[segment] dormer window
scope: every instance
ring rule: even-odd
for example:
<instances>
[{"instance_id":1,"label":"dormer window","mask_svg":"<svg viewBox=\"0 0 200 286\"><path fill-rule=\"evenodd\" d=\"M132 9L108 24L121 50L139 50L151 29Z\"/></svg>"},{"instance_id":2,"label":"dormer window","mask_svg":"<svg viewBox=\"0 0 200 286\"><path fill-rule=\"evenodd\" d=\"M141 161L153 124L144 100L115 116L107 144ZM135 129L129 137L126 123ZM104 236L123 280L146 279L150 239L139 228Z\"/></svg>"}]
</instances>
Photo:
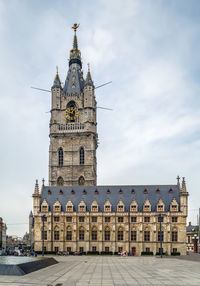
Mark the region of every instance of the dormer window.
<instances>
[{"instance_id":1,"label":"dormer window","mask_svg":"<svg viewBox=\"0 0 200 286\"><path fill-rule=\"evenodd\" d=\"M173 192L172 188L170 188L169 193L172 194Z\"/></svg>"},{"instance_id":2,"label":"dormer window","mask_svg":"<svg viewBox=\"0 0 200 286\"><path fill-rule=\"evenodd\" d=\"M79 208L79 209L80 212L84 212L85 210L85 206L84 205L80 205Z\"/></svg>"},{"instance_id":3,"label":"dormer window","mask_svg":"<svg viewBox=\"0 0 200 286\"><path fill-rule=\"evenodd\" d=\"M135 190L133 188L131 192L133 194L135 194Z\"/></svg>"},{"instance_id":4,"label":"dormer window","mask_svg":"<svg viewBox=\"0 0 200 286\"><path fill-rule=\"evenodd\" d=\"M67 208L67 212L72 212L73 210L73 206L72 205L68 205Z\"/></svg>"},{"instance_id":5,"label":"dormer window","mask_svg":"<svg viewBox=\"0 0 200 286\"><path fill-rule=\"evenodd\" d=\"M150 206L148 205L144 205L144 211L150 211Z\"/></svg>"},{"instance_id":6,"label":"dormer window","mask_svg":"<svg viewBox=\"0 0 200 286\"><path fill-rule=\"evenodd\" d=\"M51 190L48 190L48 195L51 195Z\"/></svg>"},{"instance_id":7,"label":"dormer window","mask_svg":"<svg viewBox=\"0 0 200 286\"><path fill-rule=\"evenodd\" d=\"M137 206L135 205L131 205L131 210L132 212L136 212L137 210Z\"/></svg>"},{"instance_id":8,"label":"dormer window","mask_svg":"<svg viewBox=\"0 0 200 286\"><path fill-rule=\"evenodd\" d=\"M158 188L156 191L156 194L160 194L160 190Z\"/></svg>"},{"instance_id":9,"label":"dormer window","mask_svg":"<svg viewBox=\"0 0 200 286\"><path fill-rule=\"evenodd\" d=\"M110 205L106 205L105 208L105 209L106 212L110 212L111 210L111 206Z\"/></svg>"},{"instance_id":10,"label":"dormer window","mask_svg":"<svg viewBox=\"0 0 200 286\"><path fill-rule=\"evenodd\" d=\"M48 206L47 205L43 205L42 208L42 212L47 212L48 210Z\"/></svg>"},{"instance_id":11,"label":"dormer window","mask_svg":"<svg viewBox=\"0 0 200 286\"><path fill-rule=\"evenodd\" d=\"M119 192L121 195L123 192L123 190L121 188Z\"/></svg>"},{"instance_id":12,"label":"dormer window","mask_svg":"<svg viewBox=\"0 0 200 286\"><path fill-rule=\"evenodd\" d=\"M72 189L71 194L74 195L75 193L74 189L73 191Z\"/></svg>"},{"instance_id":13,"label":"dormer window","mask_svg":"<svg viewBox=\"0 0 200 286\"><path fill-rule=\"evenodd\" d=\"M122 205L118 205L118 210L119 212L123 212L124 210L124 206Z\"/></svg>"},{"instance_id":14,"label":"dormer window","mask_svg":"<svg viewBox=\"0 0 200 286\"><path fill-rule=\"evenodd\" d=\"M144 191L144 194L148 194L148 192L146 188Z\"/></svg>"},{"instance_id":15,"label":"dormer window","mask_svg":"<svg viewBox=\"0 0 200 286\"><path fill-rule=\"evenodd\" d=\"M110 194L110 190L108 189L106 193L109 194Z\"/></svg>"},{"instance_id":16,"label":"dormer window","mask_svg":"<svg viewBox=\"0 0 200 286\"><path fill-rule=\"evenodd\" d=\"M83 190L83 194L86 195L87 193L87 191L85 190Z\"/></svg>"},{"instance_id":17,"label":"dormer window","mask_svg":"<svg viewBox=\"0 0 200 286\"><path fill-rule=\"evenodd\" d=\"M171 211L177 211L178 210L178 206L176 205L172 205L171 209L173 210Z\"/></svg>"},{"instance_id":18,"label":"dormer window","mask_svg":"<svg viewBox=\"0 0 200 286\"><path fill-rule=\"evenodd\" d=\"M157 208L158 211L164 211L164 206L162 205L158 205Z\"/></svg>"},{"instance_id":19,"label":"dormer window","mask_svg":"<svg viewBox=\"0 0 200 286\"><path fill-rule=\"evenodd\" d=\"M63 191L61 189L59 192L60 195L63 195Z\"/></svg>"},{"instance_id":20,"label":"dormer window","mask_svg":"<svg viewBox=\"0 0 200 286\"><path fill-rule=\"evenodd\" d=\"M98 210L98 206L96 205L92 205L92 212L97 212Z\"/></svg>"},{"instance_id":21,"label":"dormer window","mask_svg":"<svg viewBox=\"0 0 200 286\"><path fill-rule=\"evenodd\" d=\"M96 196L97 195L99 194L99 193L97 189L95 191Z\"/></svg>"},{"instance_id":22,"label":"dormer window","mask_svg":"<svg viewBox=\"0 0 200 286\"><path fill-rule=\"evenodd\" d=\"M56 212L60 211L60 206L59 205L55 205L54 208L55 213Z\"/></svg>"}]
</instances>

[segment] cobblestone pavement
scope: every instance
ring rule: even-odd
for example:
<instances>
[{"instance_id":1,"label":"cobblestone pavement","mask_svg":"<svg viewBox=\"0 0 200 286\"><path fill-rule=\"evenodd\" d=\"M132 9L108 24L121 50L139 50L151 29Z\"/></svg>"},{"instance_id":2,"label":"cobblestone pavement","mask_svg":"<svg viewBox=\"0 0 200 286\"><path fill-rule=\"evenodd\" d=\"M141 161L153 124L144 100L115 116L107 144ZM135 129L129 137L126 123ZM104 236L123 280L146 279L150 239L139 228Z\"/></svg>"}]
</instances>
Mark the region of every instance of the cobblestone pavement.
<instances>
[{"instance_id":1,"label":"cobblestone pavement","mask_svg":"<svg viewBox=\"0 0 200 286\"><path fill-rule=\"evenodd\" d=\"M101 286L99 285L106 286L141 285L152 285L156 286L161 285L187 285L200 286L200 262L170 258L146 257L135 257L89 256L70 256L66 257L55 257L60 263L35 272L33 272L24 276L0 276L0 286L28 286L32 285L45 286L84 286L88 285Z\"/></svg>"}]
</instances>

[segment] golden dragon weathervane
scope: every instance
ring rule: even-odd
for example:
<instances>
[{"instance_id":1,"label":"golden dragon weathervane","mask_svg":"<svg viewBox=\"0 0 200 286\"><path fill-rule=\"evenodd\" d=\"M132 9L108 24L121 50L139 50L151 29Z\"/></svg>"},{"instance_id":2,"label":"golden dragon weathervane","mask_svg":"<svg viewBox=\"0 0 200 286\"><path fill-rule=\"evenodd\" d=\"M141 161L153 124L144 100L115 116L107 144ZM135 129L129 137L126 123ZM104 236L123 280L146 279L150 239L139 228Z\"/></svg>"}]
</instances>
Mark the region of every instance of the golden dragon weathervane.
<instances>
[{"instance_id":1,"label":"golden dragon weathervane","mask_svg":"<svg viewBox=\"0 0 200 286\"><path fill-rule=\"evenodd\" d=\"M78 28L80 24L77 24L75 23L72 28L73 29L74 29L75 34L76 32L76 31Z\"/></svg>"}]
</instances>

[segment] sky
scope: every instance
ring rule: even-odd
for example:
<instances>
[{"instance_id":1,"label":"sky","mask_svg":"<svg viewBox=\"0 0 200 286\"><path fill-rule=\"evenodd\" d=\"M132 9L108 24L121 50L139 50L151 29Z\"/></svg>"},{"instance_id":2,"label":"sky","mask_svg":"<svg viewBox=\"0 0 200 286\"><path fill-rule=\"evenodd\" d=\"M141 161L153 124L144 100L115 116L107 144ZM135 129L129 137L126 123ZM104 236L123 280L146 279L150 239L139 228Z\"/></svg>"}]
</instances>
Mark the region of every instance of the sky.
<instances>
[{"instance_id":1,"label":"sky","mask_svg":"<svg viewBox=\"0 0 200 286\"><path fill-rule=\"evenodd\" d=\"M196 0L99 0L93 1L44 0L0 0L0 129L1 133L0 148L0 215L7 224L9 235L23 236L28 229L28 217L32 207L32 195L37 178L41 187L42 177L48 185L48 163L50 104L50 94L30 89L31 85L50 90L58 67L60 78L64 83L68 69L69 52L72 47L73 37L73 23L81 23L77 33L79 49L81 49L84 75L87 71L87 63L90 63L91 75L96 86L112 80L112 84L96 89L96 98L98 106L112 108L113 111L98 109L98 126L99 146L97 152L97 177L98 185L175 184L177 175L185 177L189 196L189 211L188 220L196 225L199 203L200 157L200 30L200 1Z\"/></svg>"}]
</instances>

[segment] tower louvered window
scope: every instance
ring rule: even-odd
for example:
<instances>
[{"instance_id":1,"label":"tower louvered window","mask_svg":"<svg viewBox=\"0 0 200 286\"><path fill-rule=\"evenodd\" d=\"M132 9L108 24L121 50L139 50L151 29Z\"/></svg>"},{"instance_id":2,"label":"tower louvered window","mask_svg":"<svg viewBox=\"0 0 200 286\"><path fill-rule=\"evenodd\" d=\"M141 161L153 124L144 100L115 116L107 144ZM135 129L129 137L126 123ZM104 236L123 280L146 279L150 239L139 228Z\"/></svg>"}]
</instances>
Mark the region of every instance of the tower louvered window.
<instances>
[{"instance_id":1,"label":"tower louvered window","mask_svg":"<svg viewBox=\"0 0 200 286\"><path fill-rule=\"evenodd\" d=\"M59 166L63 166L63 149L60 147L58 151L58 164Z\"/></svg>"},{"instance_id":2,"label":"tower louvered window","mask_svg":"<svg viewBox=\"0 0 200 286\"><path fill-rule=\"evenodd\" d=\"M79 153L80 159L80 165L84 165L85 158L84 149L85 148L81 147L79 152L80 154Z\"/></svg>"}]
</instances>

